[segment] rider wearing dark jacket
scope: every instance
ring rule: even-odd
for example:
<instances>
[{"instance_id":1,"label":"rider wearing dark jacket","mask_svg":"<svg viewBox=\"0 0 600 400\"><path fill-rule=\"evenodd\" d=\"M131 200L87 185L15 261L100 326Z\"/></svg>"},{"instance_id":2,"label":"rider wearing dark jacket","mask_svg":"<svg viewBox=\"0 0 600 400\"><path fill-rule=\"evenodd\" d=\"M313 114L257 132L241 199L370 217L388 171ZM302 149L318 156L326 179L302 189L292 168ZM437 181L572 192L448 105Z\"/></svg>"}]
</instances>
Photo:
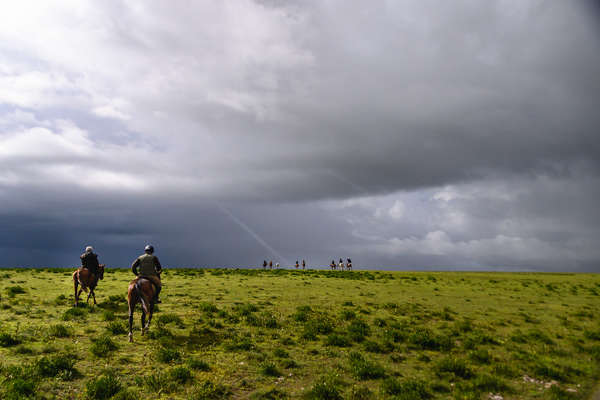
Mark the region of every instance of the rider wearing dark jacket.
<instances>
[{"instance_id":1,"label":"rider wearing dark jacket","mask_svg":"<svg viewBox=\"0 0 600 400\"><path fill-rule=\"evenodd\" d=\"M137 258L133 263L131 267L134 274L140 277L146 278L152 282L156 287L157 291L156 290L155 300L156 304L161 302L158 296L162 287L160 278L160 274L162 271L162 267L157 257L153 255L154 249L152 245L148 245L144 249L145 253Z\"/></svg>"},{"instance_id":2,"label":"rider wearing dark jacket","mask_svg":"<svg viewBox=\"0 0 600 400\"><path fill-rule=\"evenodd\" d=\"M88 269L91 273L97 276L99 268L98 256L93 251L92 246L87 246L84 253L80 256L82 268Z\"/></svg>"}]
</instances>

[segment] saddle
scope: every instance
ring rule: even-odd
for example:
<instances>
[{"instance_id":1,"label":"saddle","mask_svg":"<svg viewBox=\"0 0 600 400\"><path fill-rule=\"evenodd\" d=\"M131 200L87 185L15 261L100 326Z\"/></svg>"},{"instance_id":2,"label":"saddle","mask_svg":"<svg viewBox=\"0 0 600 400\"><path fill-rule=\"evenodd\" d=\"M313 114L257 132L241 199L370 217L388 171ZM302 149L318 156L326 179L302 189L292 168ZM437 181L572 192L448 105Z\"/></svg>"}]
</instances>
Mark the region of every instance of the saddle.
<instances>
[{"instance_id":1,"label":"saddle","mask_svg":"<svg viewBox=\"0 0 600 400\"><path fill-rule=\"evenodd\" d=\"M144 276L138 275L134 280L135 283L137 283L142 279L146 280L149 282L150 282L156 292L158 289L158 287L156 283L150 278L146 276Z\"/></svg>"}]
</instances>

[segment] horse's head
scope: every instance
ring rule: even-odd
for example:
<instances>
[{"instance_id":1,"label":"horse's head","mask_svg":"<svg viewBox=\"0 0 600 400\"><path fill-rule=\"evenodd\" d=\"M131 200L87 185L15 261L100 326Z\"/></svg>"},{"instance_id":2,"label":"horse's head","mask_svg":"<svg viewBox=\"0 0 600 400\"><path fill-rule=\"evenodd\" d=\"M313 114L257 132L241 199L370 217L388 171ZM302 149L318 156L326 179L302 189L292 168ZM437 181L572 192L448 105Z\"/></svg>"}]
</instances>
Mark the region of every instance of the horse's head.
<instances>
[{"instance_id":1,"label":"horse's head","mask_svg":"<svg viewBox=\"0 0 600 400\"><path fill-rule=\"evenodd\" d=\"M98 270L98 276L99 280L102 280L103 278L105 266L105 264L100 264Z\"/></svg>"}]
</instances>

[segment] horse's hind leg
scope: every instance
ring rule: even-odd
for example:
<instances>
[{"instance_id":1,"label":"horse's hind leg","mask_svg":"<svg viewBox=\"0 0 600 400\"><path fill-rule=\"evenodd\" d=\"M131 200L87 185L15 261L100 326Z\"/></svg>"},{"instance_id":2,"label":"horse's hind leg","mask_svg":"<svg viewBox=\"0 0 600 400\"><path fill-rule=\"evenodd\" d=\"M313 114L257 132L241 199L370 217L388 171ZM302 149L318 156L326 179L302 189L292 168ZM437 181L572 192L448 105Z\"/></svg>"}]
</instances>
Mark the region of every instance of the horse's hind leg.
<instances>
[{"instance_id":1,"label":"horse's hind leg","mask_svg":"<svg viewBox=\"0 0 600 400\"><path fill-rule=\"evenodd\" d=\"M93 288L90 292L90 293L92 296L94 305L98 305L97 304L95 297L95 292Z\"/></svg>"},{"instance_id":2,"label":"horse's hind leg","mask_svg":"<svg viewBox=\"0 0 600 400\"><path fill-rule=\"evenodd\" d=\"M154 307L154 303L151 302L150 304L148 318L147 323L145 327L146 331L148 331L151 320L153 315Z\"/></svg>"},{"instance_id":3,"label":"horse's hind leg","mask_svg":"<svg viewBox=\"0 0 600 400\"><path fill-rule=\"evenodd\" d=\"M146 317L146 313L143 306L142 307L141 324L141 335L143 336L145 332L145 325Z\"/></svg>"},{"instance_id":4,"label":"horse's hind leg","mask_svg":"<svg viewBox=\"0 0 600 400\"><path fill-rule=\"evenodd\" d=\"M76 308L78 305L78 298L79 300L78 293L78 281L76 277L74 275L74 286L75 304Z\"/></svg>"},{"instance_id":5,"label":"horse's hind leg","mask_svg":"<svg viewBox=\"0 0 600 400\"><path fill-rule=\"evenodd\" d=\"M131 302L130 301L129 308L129 321L128 319L129 325L129 329L128 338L130 343L133 342L133 335L132 331L133 321L133 314L135 306L135 304L131 304Z\"/></svg>"},{"instance_id":6,"label":"horse's hind leg","mask_svg":"<svg viewBox=\"0 0 600 400\"><path fill-rule=\"evenodd\" d=\"M79 288L79 289L76 295L76 305L78 305L78 301L81 294L83 290L83 287Z\"/></svg>"}]
</instances>

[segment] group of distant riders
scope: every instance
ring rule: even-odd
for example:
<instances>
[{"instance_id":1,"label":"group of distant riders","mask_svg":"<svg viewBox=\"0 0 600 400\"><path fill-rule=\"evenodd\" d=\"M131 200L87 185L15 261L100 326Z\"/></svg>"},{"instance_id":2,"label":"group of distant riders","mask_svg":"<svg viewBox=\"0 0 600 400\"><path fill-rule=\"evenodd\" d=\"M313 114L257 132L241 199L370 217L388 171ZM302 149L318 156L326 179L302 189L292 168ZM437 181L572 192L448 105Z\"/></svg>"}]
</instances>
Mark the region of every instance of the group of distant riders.
<instances>
[{"instance_id":1,"label":"group of distant riders","mask_svg":"<svg viewBox=\"0 0 600 400\"><path fill-rule=\"evenodd\" d=\"M162 286L160 276L163 269L157 256L154 255L154 247L151 245L146 245L144 249L144 253L135 259L131 266L132 272L139 278L145 278L152 282L156 288L154 300L154 303L161 303L159 296ZM87 246L84 253L80 256L81 262L81 269L86 269L92 274L97 277L99 273L100 263L99 265L98 256L94 251L93 246Z\"/></svg>"},{"instance_id":2,"label":"group of distant riders","mask_svg":"<svg viewBox=\"0 0 600 400\"><path fill-rule=\"evenodd\" d=\"M345 265L341 257L339 260L339 264L332 260L330 267L333 270L339 269L343 271L345 269L349 271L352 270L352 262L350 258L347 258ZM269 268L269 269L273 269L273 261L267 262L265 259L263 262L263 269ZM302 270L305 270L306 266L305 260L302 260ZM300 265L298 259L295 264L295 269L299 269ZM281 266L277 262L274 267L277 269Z\"/></svg>"},{"instance_id":3,"label":"group of distant riders","mask_svg":"<svg viewBox=\"0 0 600 400\"><path fill-rule=\"evenodd\" d=\"M352 262L350 258L347 258L347 260L345 266L341 257L338 264L336 265L335 259L334 261L333 259L330 265L331 270L335 270L338 268L342 271L345 269L349 271L352 270Z\"/></svg>"},{"instance_id":4,"label":"group of distant riders","mask_svg":"<svg viewBox=\"0 0 600 400\"><path fill-rule=\"evenodd\" d=\"M269 269L273 269L274 263L273 265L273 261L269 261L268 264L266 260L264 260L263 263L263 269L266 269L268 265ZM295 268L298 269L299 269L300 265L299 261L297 259L295 263ZM306 263L305 260L302 260L302 268L304 271L306 267ZM275 269L279 269L280 268L280 264L278 263L275 264Z\"/></svg>"}]
</instances>

